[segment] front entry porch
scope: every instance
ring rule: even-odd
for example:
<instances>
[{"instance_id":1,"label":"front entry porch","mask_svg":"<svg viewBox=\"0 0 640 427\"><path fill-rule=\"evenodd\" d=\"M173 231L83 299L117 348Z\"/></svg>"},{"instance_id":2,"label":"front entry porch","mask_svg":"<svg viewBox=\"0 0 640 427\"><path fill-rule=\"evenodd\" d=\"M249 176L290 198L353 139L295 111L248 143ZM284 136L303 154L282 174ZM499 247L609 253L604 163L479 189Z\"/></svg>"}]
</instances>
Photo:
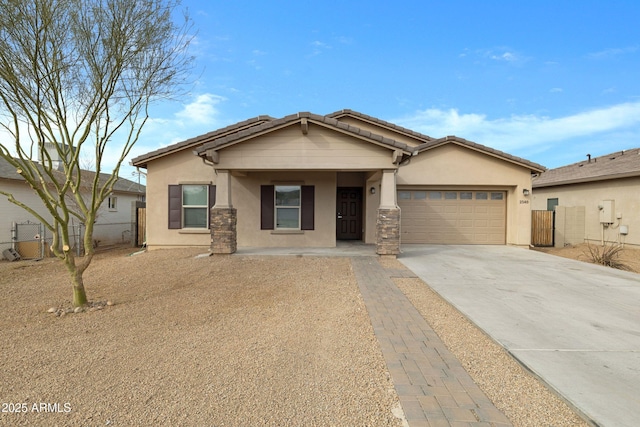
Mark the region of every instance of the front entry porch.
<instances>
[{"instance_id":1,"label":"front entry porch","mask_svg":"<svg viewBox=\"0 0 640 427\"><path fill-rule=\"evenodd\" d=\"M395 170L359 172L312 171L249 171L241 173L217 169L215 179L215 203L210 212L211 252L218 254L231 254L243 247L304 248L331 248L341 241L363 242L376 245L375 253L382 255L395 255L399 254L400 234L400 211L396 203Z\"/></svg>"}]
</instances>

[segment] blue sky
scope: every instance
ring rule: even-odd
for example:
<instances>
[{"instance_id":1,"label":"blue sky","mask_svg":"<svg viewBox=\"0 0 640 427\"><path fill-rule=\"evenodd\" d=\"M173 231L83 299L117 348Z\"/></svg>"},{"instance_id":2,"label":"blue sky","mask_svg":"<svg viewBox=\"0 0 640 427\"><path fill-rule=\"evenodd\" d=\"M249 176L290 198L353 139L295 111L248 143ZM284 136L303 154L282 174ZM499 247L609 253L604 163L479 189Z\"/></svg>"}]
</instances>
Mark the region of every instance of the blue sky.
<instances>
[{"instance_id":1,"label":"blue sky","mask_svg":"<svg viewBox=\"0 0 640 427\"><path fill-rule=\"evenodd\" d=\"M184 1L198 31L190 50L196 59L193 81L188 95L176 101L154 105L150 122L129 158L262 114L278 117L302 111L324 114L347 108L401 125L436 138L453 134L553 168L585 159L588 153L595 156L640 146L640 1L490 1L313 1ZM120 175L128 178L132 169L126 168Z\"/></svg>"}]
</instances>

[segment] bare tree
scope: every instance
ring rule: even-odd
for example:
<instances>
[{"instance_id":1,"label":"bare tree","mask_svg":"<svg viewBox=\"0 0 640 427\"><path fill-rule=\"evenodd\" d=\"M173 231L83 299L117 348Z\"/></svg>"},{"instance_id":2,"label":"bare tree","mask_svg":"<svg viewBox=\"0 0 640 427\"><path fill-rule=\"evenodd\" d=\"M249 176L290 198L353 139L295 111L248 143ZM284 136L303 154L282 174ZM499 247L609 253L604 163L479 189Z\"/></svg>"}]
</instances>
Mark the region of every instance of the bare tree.
<instances>
[{"instance_id":1,"label":"bare tree","mask_svg":"<svg viewBox=\"0 0 640 427\"><path fill-rule=\"evenodd\" d=\"M180 14L179 1L167 0L0 0L0 124L11 137L0 141L0 156L13 166L40 198L49 213L44 216L6 191L0 191L11 202L25 209L41 221L53 234L52 252L65 263L71 277L74 307L88 303L82 275L93 259L93 227L99 207L112 191L122 163L136 142L148 118L151 102L177 95L190 70L192 59L187 53L191 22L185 11ZM77 259L71 248L70 223L73 217L85 225L83 238L85 255ZM81 152L92 152L94 173L81 171ZM112 170L102 174L103 161L114 151L119 154Z\"/></svg>"}]
</instances>

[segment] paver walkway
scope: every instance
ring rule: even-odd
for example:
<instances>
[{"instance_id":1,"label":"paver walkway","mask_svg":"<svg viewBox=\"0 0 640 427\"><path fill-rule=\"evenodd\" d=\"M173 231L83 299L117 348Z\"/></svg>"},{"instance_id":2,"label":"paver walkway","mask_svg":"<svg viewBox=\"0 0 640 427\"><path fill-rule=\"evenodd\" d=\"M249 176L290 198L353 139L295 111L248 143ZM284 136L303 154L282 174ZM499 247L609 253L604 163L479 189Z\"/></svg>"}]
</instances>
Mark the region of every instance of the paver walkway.
<instances>
[{"instance_id":1,"label":"paver walkway","mask_svg":"<svg viewBox=\"0 0 640 427\"><path fill-rule=\"evenodd\" d=\"M352 265L377 338L409 426L424 426L428 427L443 426L504 427L512 425L503 413L498 410L473 381L457 359L446 347L417 310L393 282L391 277L417 277L408 269L384 269L374 256L351 257Z\"/></svg>"}]
</instances>

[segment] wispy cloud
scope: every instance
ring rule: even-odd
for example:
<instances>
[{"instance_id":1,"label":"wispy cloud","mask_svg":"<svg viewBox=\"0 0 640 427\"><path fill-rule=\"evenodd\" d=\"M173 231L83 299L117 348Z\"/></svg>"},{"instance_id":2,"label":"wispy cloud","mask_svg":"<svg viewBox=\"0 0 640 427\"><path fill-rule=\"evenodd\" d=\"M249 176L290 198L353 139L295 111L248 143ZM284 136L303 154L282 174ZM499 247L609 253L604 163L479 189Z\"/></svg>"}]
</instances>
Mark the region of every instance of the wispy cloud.
<instances>
[{"instance_id":1,"label":"wispy cloud","mask_svg":"<svg viewBox=\"0 0 640 427\"><path fill-rule=\"evenodd\" d=\"M504 52L490 55L489 58L498 61L513 62L517 62L519 59L518 55L512 52Z\"/></svg>"},{"instance_id":2,"label":"wispy cloud","mask_svg":"<svg viewBox=\"0 0 640 427\"><path fill-rule=\"evenodd\" d=\"M354 39L350 37L344 36L339 36L334 39L338 42L338 43L346 45L351 45L354 43Z\"/></svg>"},{"instance_id":3,"label":"wispy cloud","mask_svg":"<svg viewBox=\"0 0 640 427\"><path fill-rule=\"evenodd\" d=\"M327 49L331 48L331 46L323 42L319 41L316 40L311 43L311 45L317 48Z\"/></svg>"},{"instance_id":4,"label":"wispy cloud","mask_svg":"<svg viewBox=\"0 0 640 427\"><path fill-rule=\"evenodd\" d=\"M629 54L637 52L640 48L639 46L628 46L621 48L613 48L607 49L600 51L587 54L587 58L598 60L608 59L622 55Z\"/></svg>"},{"instance_id":5,"label":"wispy cloud","mask_svg":"<svg viewBox=\"0 0 640 427\"><path fill-rule=\"evenodd\" d=\"M595 139L606 133L630 132L640 136L640 102L615 105L586 111L563 117L552 117L537 115L516 115L504 118L489 119L485 114L471 113L461 113L456 109L443 110L439 109L429 109L416 112L413 116L397 119L392 121L408 128L416 130L436 138L448 135L456 135L497 149L515 154L544 151L553 145L578 138Z\"/></svg>"},{"instance_id":6,"label":"wispy cloud","mask_svg":"<svg viewBox=\"0 0 640 427\"><path fill-rule=\"evenodd\" d=\"M259 64L257 60L253 59L251 60L246 61L246 64L250 66L256 70L261 70L263 67Z\"/></svg>"},{"instance_id":7,"label":"wispy cloud","mask_svg":"<svg viewBox=\"0 0 640 427\"><path fill-rule=\"evenodd\" d=\"M488 60L497 63L502 63L512 65L519 65L523 64L529 60L529 58L514 49L507 47L493 47L495 48L478 49L472 52L470 49L466 49L457 56L460 58L469 58L481 61L486 61Z\"/></svg>"},{"instance_id":8,"label":"wispy cloud","mask_svg":"<svg viewBox=\"0 0 640 427\"><path fill-rule=\"evenodd\" d=\"M317 40L314 41L310 43L310 44L312 48L312 52L305 56L308 58L316 56L332 48L332 46L324 42Z\"/></svg>"}]
</instances>

